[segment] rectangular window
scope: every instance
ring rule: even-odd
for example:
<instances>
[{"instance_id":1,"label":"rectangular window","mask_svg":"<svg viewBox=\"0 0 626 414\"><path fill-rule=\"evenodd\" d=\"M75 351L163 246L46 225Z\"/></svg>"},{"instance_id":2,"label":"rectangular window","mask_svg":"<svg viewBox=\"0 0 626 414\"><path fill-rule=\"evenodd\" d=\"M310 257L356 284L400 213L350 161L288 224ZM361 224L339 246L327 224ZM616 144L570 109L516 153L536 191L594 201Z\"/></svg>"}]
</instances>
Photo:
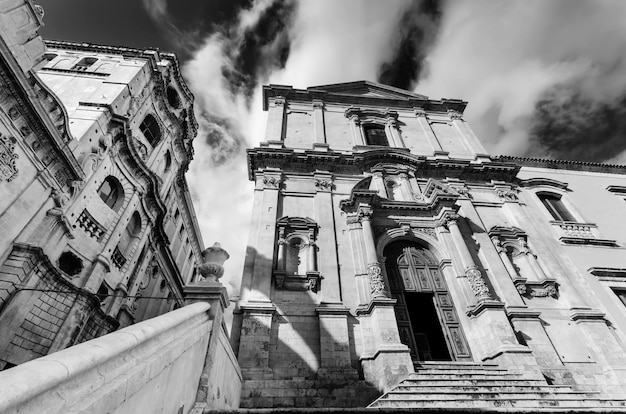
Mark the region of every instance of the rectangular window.
<instances>
[{"instance_id":1,"label":"rectangular window","mask_svg":"<svg viewBox=\"0 0 626 414\"><path fill-rule=\"evenodd\" d=\"M538 196L541 201L545 207L556 221L577 221L565 206L562 201L560 195L549 193L539 193Z\"/></svg>"},{"instance_id":2,"label":"rectangular window","mask_svg":"<svg viewBox=\"0 0 626 414\"><path fill-rule=\"evenodd\" d=\"M364 127L364 131L367 145L389 146L386 133L384 126L380 125L368 125Z\"/></svg>"}]
</instances>

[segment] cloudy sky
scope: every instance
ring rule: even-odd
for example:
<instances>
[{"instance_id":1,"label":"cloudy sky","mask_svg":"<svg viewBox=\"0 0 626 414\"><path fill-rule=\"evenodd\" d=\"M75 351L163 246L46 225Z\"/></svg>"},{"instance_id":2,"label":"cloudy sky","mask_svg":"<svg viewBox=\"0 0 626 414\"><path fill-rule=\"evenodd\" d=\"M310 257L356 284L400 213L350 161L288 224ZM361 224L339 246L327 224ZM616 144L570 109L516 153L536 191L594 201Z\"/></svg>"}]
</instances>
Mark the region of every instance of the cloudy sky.
<instances>
[{"instance_id":1,"label":"cloudy sky","mask_svg":"<svg viewBox=\"0 0 626 414\"><path fill-rule=\"evenodd\" d=\"M265 115L261 107L261 85L270 83L292 85L296 88L365 79L412 90L436 98L459 98L469 101L466 117L491 154L497 154L626 163L626 2L622 0L451 0L447 1L427 0L109 0L101 2L78 0L38 0L46 12L42 34L45 38L137 47L153 47L178 53L185 77L196 98L196 112L201 128L195 143L196 155L188 176L206 246L218 240L231 254L224 280L235 294L241 274L251 205L252 185L247 181L245 150L263 140Z\"/></svg>"}]
</instances>

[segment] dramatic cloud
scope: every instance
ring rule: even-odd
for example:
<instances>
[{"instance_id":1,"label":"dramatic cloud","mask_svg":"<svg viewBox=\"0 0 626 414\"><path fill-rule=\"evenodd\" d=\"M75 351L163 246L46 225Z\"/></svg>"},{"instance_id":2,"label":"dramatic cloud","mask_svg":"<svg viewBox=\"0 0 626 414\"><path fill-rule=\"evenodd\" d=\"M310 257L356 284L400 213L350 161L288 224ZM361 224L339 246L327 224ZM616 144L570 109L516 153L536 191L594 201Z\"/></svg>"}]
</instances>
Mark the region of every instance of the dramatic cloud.
<instances>
[{"instance_id":1,"label":"dramatic cloud","mask_svg":"<svg viewBox=\"0 0 626 414\"><path fill-rule=\"evenodd\" d=\"M200 132L195 142L196 156L188 175L202 231L208 246L218 239L231 254L224 279L233 295L237 290L243 264L253 191L247 175L244 149L264 141L265 115L261 110L260 86L269 83L292 85L296 88L366 79L409 89L437 98L446 97L469 100L466 116L490 153L593 160L626 160L626 120L626 23L626 3L618 1L544 0L505 1L493 0L453 1L303 0L213 0L209 2L143 0L147 11L170 35L182 54L185 77L195 96Z\"/></svg>"},{"instance_id":2,"label":"dramatic cloud","mask_svg":"<svg viewBox=\"0 0 626 414\"><path fill-rule=\"evenodd\" d=\"M439 1L435 0L413 2L399 22L396 38L393 43L397 46L392 60L383 64L377 81L381 83L408 90L414 89L424 69L424 61L431 49L437 36L441 14Z\"/></svg>"},{"instance_id":3,"label":"dramatic cloud","mask_svg":"<svg viewBox=\"0 0 626 414\"><path fill-rule=\"evenodd\" d=\"M457 97L470 101L466 116L489 151L496 154L547 156L558 158L572 157L600 161L617 156L624 148L618 137L625 134L623 123L617 121L623 113L624 96L626 91L626 23L626 3L618 1L601 1L561 0L548 2L537 0L511 2L479 0L470 2L448 2L444 5L439 37L427 60L429 74L418 86L417 91L436 97Z\"/></svg>"}]
</instances>

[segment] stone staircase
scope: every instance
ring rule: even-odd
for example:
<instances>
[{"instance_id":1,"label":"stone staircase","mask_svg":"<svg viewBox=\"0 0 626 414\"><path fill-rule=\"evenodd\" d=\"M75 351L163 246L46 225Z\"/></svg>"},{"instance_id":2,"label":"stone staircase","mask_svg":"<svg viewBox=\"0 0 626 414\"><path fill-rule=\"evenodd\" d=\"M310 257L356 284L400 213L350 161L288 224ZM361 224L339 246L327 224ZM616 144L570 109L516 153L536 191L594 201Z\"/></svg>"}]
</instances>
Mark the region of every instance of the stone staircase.
<instances>
[{"instance_id":1,"label":"stone staircase","mask_svg":"<svg viewBox=\"0 0 626 414\"><path fill-rule=\"evenodd\" d=\"M527 374L511 372L496 365L458 362L420 362L416 368L416 372L369 405L368 408L389 409L461 409L495 411L516 411L520 410L543 411L626 412L626 400L613 400L602 397L599 392L575 391L570 386L549 384L543 379Z\"/></svg>"}]
</instances>

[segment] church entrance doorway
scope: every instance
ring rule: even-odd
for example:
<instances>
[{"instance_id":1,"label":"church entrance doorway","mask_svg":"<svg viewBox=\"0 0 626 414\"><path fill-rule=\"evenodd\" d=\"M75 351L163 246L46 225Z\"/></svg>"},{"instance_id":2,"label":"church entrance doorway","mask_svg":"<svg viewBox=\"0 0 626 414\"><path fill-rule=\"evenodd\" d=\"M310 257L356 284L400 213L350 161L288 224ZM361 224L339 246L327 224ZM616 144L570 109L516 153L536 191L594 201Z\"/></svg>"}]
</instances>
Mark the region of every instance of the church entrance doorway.
<instances>
[{"instance_id":1,"label":"church entrance doorway","mask_svg":"<svg viewBox=\"0 0 626 414\"><path fill-rule=\"evenodd\" d=\"M416 361L445 361L470 359L471 356L446 284L437 262L431 252L416 243L403 241L391 244L385 248L386 266L392 297L397 300L395 310L401 341L410 348L412 358Z\"/></svg>"}]
</instances>

